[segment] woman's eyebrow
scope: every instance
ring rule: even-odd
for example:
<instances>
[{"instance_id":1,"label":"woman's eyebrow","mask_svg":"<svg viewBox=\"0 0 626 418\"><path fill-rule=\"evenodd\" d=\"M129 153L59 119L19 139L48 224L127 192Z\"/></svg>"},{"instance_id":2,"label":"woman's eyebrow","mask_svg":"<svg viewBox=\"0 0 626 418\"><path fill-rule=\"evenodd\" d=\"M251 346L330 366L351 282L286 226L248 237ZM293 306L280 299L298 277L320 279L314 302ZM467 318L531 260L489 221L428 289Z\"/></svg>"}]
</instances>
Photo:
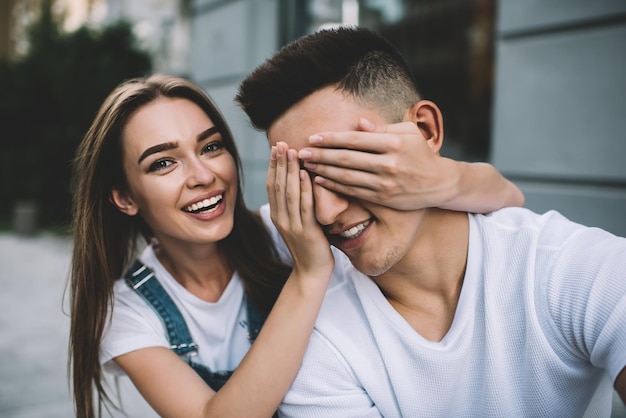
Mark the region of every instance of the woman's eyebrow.
<instances>
[{"instance_id":1,"label":"woman's eyebrow","mask_svg":"<svg viewBox=\"0 0 626 418\"><path fill-rule=\"evenodd\" d=\"M219 133L219 129L217 127L213 126L197 135L197 141L200 142L205 139L217 133Z\"/></svg>"},{"instance_id":2,"label":"woman's eyebrow","mask_svg":"<svg viewBox=\"0 0 626 418\"><path fill-rule=\"evenodd\" d=\"M176 142L168 142L160 144L151 147L145 150L138 159L138 164L150 155L160 152L177 148L179 144ZM197 141L200 142L205 139L219 132L218 128L214 126L204 131L197 135Z\"/></svg>"},{"instance_id":3,"label":"woman's eyebrow","mask_svg":"<svg viewBox=\"0 0 626 418\"><path fill-rule=\"evenodd\" d=\"M145 150L141 155L138 160L138 164L139 163L143 160L150 155L160 152L168 150L177 148L179 143L175 142L167 142L165 143L159 144L151 147Z\"/></svg>"}]
</instances>

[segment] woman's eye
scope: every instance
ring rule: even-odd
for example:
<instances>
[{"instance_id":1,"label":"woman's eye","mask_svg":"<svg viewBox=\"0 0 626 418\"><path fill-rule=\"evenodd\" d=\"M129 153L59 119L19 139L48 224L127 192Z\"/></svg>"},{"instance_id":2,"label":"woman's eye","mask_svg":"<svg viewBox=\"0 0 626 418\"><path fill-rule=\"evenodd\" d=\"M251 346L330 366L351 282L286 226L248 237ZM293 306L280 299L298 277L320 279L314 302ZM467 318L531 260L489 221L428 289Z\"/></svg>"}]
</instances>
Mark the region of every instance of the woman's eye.
<instances>
[{"instance_id":1,"label":"woman's eye","mask_svg":"<svg viewBox=\"0 0 626 418\"><path fill-rule=\"evenodd\" d=\"M220 150L224 147L224 143L217 141L208 144L203 148L202 152L203 154L208 153L212 153L216 152Z\"/></svg>"},{"instance_id":2,"label":"woman's eye","mask_svg":"<svg viewBox=\"0 0 626 418\"><path fill-rule=\"evenodd\" d=\"M161 170L166 168L170 166L170 165L174 163L170 160L161 159L163 160L158 160L153 163L149 166L148 171L151 172Z\"/></svg>"}]
</instances>

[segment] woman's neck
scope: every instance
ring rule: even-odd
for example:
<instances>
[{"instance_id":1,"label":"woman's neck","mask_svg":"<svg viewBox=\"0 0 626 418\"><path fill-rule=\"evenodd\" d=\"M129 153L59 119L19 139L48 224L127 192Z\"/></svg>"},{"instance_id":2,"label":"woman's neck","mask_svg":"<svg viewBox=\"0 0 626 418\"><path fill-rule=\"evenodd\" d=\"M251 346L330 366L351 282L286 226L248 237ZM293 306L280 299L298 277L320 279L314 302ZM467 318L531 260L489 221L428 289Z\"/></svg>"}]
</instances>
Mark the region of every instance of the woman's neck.
<instances>
[{"instance_id":1,"label":"woman's neck","mask_svg":"<svg viewBox=\"0 0 626 418\"><path fill-rule=\"evenodd\" d=\"M216 302L220 298L231 279L234 272L221 253L217 243L181 246L164 243L159 243L154 246L155 253L160 262L173 277L177 281L191 293L203 300L210 302Z\"/></svg>"}]
</instances>

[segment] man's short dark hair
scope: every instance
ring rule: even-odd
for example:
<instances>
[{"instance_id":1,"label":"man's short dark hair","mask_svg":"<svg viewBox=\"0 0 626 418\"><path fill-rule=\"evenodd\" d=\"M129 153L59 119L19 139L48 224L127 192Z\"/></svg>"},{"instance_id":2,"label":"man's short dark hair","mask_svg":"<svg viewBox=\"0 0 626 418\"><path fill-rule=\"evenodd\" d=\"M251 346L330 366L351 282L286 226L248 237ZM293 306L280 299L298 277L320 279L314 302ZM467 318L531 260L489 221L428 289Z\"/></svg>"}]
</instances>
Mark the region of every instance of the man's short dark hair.
<instances>
[{"instance_id":1,"label":"man's short dark hair","mask_svg":"<svg viewBox=\"0 0 626 418\"><path fill-rule=\"evenodd\" d=\"M273 122L292 106L319 89L333 85L365 103L376 106L389 123L399 122L406 110L420 99L408 65L397 49L388 41L372 30L356 27L341 27L333 29L322 30L300 38L284 46L276 54L254 70L241 84L235 100L248 116L254 128L266 132Z\"/></svg>"}]
</instances>

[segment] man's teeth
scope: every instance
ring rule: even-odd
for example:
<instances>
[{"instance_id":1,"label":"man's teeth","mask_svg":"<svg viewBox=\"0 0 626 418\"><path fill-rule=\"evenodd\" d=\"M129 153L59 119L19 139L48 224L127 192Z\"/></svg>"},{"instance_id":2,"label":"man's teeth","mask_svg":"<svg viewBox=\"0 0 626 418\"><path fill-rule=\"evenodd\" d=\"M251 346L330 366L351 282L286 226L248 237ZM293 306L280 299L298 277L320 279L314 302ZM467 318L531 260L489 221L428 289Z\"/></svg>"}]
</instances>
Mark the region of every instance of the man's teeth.
<instances>
[{"instance_id":1,"label":"man's teeth","mask_svg":"<svg viewBox=\"0 0 626 418\"><path fill-rule=\"evenodd\" d=\"M186 211L194 213L202 211L210 212L214 211L222 200L223 196L221 195L214 196L210 198L205 199L202 201L193 204L185 208Z\"/></svg>"},{"instance_id":2,"label":"man's teeth","mask_svg":"<svg viewBox=\"0 0 626 418\"><path fill-rule=\"evenodd\" d=\"M359 224L345 231L339 233L338 235L339 235L343 238L347 239L351 239L357 237L370 223L369 219L368 221Z\"/></svg>"}]
</instances>

